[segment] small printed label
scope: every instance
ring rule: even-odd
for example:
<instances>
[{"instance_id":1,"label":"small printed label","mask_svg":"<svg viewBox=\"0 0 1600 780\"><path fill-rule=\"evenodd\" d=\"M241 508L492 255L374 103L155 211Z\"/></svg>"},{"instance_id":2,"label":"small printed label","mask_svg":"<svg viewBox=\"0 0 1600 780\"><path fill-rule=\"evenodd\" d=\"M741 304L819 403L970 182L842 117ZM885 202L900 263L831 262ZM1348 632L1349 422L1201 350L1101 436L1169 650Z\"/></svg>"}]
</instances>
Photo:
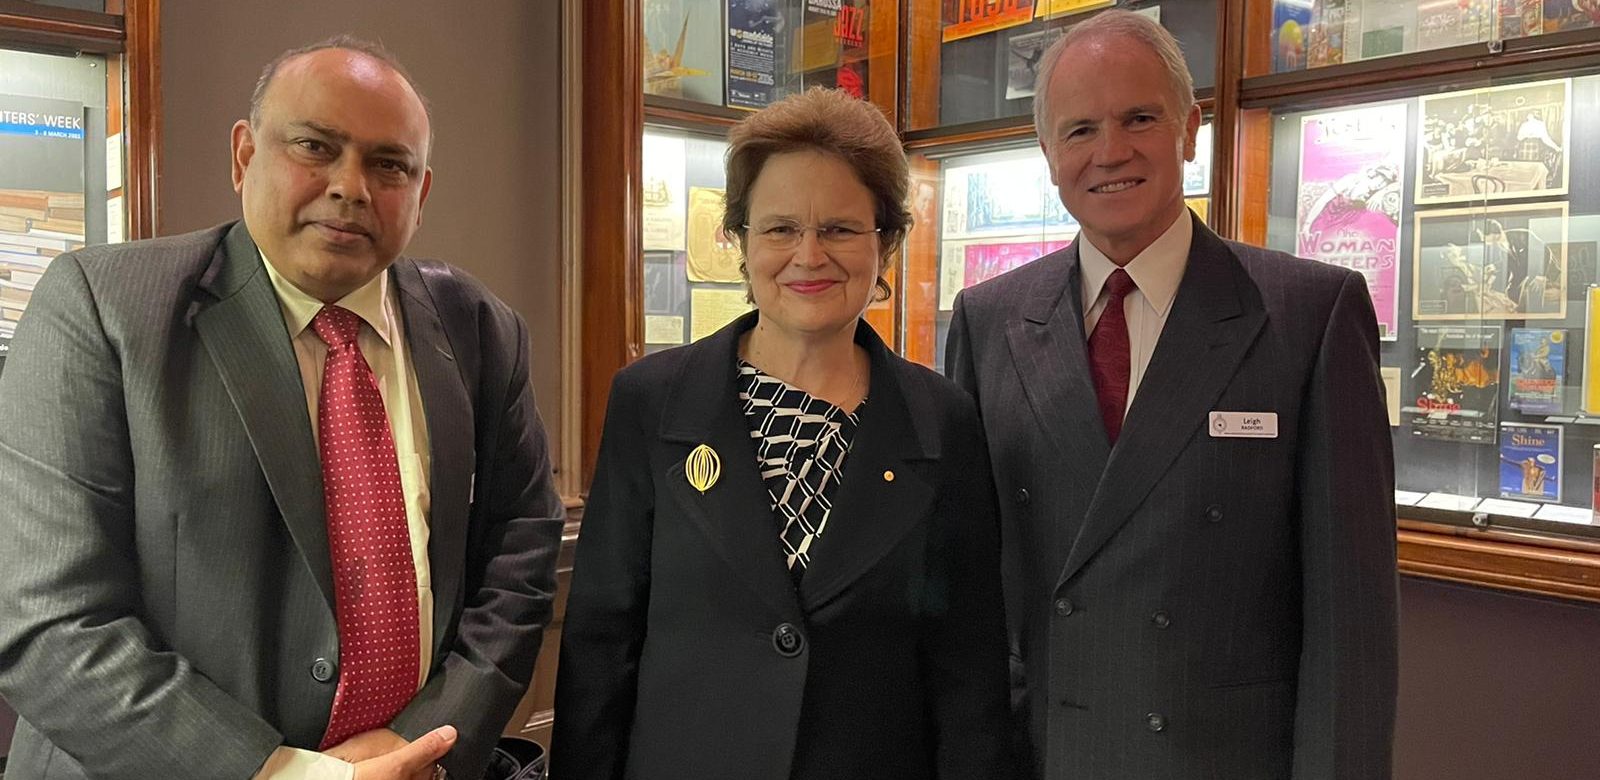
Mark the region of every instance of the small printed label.
<instances>
[{"instance_id":1,"label":"small printed label","mask_svg":"<svg viewBox=\"0 0 1600 780\"><path fill-rule=\"evenodd\" d=\"M1209 433L1212 438L1278 438L1278 423L1277 414L1273 412L1228 412L1212 411L1209 418Z\"/></svg>"}]
</instances>

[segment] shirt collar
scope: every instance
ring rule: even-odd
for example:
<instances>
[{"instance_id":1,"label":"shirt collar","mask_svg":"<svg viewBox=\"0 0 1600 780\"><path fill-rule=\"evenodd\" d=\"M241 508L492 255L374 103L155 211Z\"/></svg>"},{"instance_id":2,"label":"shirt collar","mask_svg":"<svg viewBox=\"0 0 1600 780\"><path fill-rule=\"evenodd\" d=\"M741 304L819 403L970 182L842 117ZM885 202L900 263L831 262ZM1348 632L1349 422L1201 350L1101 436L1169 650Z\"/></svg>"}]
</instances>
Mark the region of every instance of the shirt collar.
<instances>
[{"instance_id":1,"label":"shirt collar","mask_svg":"<svg viewBox=\"0 0 1600 780\"><path fill-rule=\"evenodd\" d=\"M1123 267L1153 310L1164 318L1170 309L1185 270L1193 233L1192 218L1188 209L1184 209L1170 227L1149 246ZM1099 297L1105 281L1118 266L1080 233L1078 245L1084 311L1088 312Z\"/></svg>"},{"instance_id":2,"label":"shirt collar","mask_svg":"<svg viewBox=\"0 0 1600 780\"><path fill-rule=\"evenodd\" d=\"M291 338L298 337L307 327L324 306L323 302L309 295L284 278L261 252L261 257L282 310ZM333 304L354 312L373 329L386 344L390 344L390 331L386 314L388 295L387 280L389 274L385 271L369 282Z\"/></svg>"}]
</instances>

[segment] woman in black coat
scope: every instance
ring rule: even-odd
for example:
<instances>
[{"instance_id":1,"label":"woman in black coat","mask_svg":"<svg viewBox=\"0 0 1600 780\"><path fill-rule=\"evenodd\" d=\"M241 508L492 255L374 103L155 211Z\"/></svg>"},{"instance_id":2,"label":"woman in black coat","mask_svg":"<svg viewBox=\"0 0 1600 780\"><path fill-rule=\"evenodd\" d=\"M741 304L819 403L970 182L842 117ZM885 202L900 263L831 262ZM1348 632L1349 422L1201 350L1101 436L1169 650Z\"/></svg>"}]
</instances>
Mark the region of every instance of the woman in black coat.
<instances>
[{"instance_id":1,"label":"woman in black coat","mask_svg":"<svg viewBox=\"0 0 1600 780\"><path fill-rule=\"evenodd\" d=\"M761 780L832 778L912 779L1009 777L1009 715L997 513L984 442L972 402L945 378L895 356L860 317L871 300L888 295L882 275L909 227L906 163L894 131L875 108L835 91L813 90L781 101L746 119L730 134L725 230L740 241L754 311L695 344L646 357L619 373L612 388L594 484L589 497L563 629L551 769L557 779L670 778Z\"/></svg>"}]
</instances>

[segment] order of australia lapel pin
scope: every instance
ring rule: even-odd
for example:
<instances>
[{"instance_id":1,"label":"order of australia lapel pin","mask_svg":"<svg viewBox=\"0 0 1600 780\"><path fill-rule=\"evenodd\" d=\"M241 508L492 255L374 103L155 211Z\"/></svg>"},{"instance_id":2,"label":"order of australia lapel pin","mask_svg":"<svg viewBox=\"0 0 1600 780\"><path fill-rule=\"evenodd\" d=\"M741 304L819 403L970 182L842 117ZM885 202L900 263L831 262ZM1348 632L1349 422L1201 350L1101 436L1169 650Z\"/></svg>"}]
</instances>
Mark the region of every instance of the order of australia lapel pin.
<instances>
[{"instance_id":1,"label":"order of australia lapel pin","mask_svg":"<svg viewBox=\"0 0 1600 780\"><path fill-rule=\"evenodd\" d=\"M685 472L688 482L701 493L703 494L717 482L720 475L720 459L716 452L707 445L701 444L692 451L685 462Z\"/></svg>"}]
</instances>

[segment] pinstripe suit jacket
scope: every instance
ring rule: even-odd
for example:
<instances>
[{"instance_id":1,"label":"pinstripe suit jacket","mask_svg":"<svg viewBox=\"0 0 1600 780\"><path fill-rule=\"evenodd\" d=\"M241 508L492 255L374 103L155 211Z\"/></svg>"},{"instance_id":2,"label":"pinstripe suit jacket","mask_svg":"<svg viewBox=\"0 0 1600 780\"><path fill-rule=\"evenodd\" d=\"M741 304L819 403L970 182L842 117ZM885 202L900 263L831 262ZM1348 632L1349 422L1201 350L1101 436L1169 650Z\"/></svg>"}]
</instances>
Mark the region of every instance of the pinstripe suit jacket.
<instances>
[{"instance_id":1,"label":"pinstripe suit jacket","mask_svg":"<svg viewBox=\"0 0 1600 780\"><path fill-rule=\"evenodd\" d=\"M949 373L979 402L1001 500L1006 596L1013 644L1014 698L1039 776L1048 778L1211 779L1388 778L1397 676L1392 447L1378 368L1375 317L1361 276L1342 269L1222 240L1197 220L1188 265L1163 332L1114 448L1104 432L1087 363L1076 244L962 293L956 304L946 358ZM1279 434L1273 439L1217 438L1208 433L1209 412L1276 412Z\"/></svg>"},{"instance_id":2,"label":"pinstripe suit jacket","mask_svg":"<svg viewBox=\"0 0 1600 780\"><path fill-rule=\"evenodd\" d=\"M300 378L278 303L250 234L240 223L186 235L62 255L39 282L0 383L0 691L22 716L7 773L17 778L249 778L278 744L314 749L324 730L337 679L311 672L317 659L339 658L320 468ZM391 268L429 429L432 456L429 558L435 599L433 664L427 683L391 727L410 739L446 721L460 728L460 741L443 763L454 776L477 777L530 676L543 626L549 621L562 516L528 379L528 340L522 320L477 284L443 265L401 259Z\"/></svg>"}]
</instances>

